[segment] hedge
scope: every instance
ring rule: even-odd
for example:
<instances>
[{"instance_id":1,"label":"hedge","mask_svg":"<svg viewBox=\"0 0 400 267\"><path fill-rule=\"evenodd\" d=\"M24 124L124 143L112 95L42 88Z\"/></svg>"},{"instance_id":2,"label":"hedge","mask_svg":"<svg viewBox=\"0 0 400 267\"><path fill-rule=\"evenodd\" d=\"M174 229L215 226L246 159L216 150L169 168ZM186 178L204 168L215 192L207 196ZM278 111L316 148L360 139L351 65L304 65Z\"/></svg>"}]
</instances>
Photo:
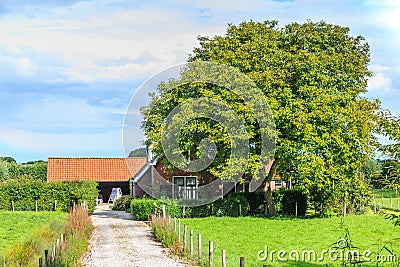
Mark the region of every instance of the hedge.
<instances>
[{"instance_id":1,"label":"hedge","mask_svg":"<svg viewBox=\"0 0 400 267\"><path fill-rule=\"evenodd\" d=\"M17 210L31 211L35 210L37 200L38 210L43 211L49 211L54 210L55 202L57 200L57 210L64 211L68 211L73 205L73 203L79 204L86 200L88 204L88 211L92 212L96 205L96 199L98 195L97 184L96 182L44 182L40 180L20 178L21 179L13 179L0 182L0 199L2 200L0 203L0 210L12 210L12 202L14 205L14 209Z\"/></svg>"},{"instance_id":2,"label":"hedge","mask_svg":"<svg viewBox=\"0 0 400 267\"><path fill-rule=\"evenodd\" d=\"M245 216L249 213L250 209L249 203L243 195L237 194L232 194L225 198L216 200L212 203L206 205L195 207L185 207L179 206L177 200L168 200L170 199L159 200L149 199L145 198L132 200L131 205L131 211L133 219L138 220L148 220L153 212L155 202L158 208L165 204L167 215L178 218L183 217L196 217L219 216L230 216L232 217Z\"/></svg>"},{"instance_id":3,"label":"hedge","mask_svg":"<svg viewBox=\"0 0 400 267\"><path fill-rule=\"evenodd\" d=\"M280 192L282 195L281 206L282 204L282 213L285 215L290 215L305 216L307 208L307 197L305 193L301 190L299 189L288 189L282 190L281 188ZM296 212L296 208L297 210L297 215Z\"/></svg>"}]
</instances>

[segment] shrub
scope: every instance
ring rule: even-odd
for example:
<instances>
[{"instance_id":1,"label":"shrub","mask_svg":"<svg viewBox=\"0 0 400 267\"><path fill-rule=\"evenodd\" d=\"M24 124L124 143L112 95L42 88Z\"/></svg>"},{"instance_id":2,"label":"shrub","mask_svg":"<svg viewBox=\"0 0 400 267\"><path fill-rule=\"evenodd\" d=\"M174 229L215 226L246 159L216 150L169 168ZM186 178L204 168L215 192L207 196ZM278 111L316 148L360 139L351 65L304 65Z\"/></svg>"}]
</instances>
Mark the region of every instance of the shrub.
<instances>
[{"instance_id":1,"label":"shrub","mask_svg":"<svg viewBox=\"0 0 400 267\"><path fill-rule=\"evenodd\" d=\"M297 206L297 215L300 216L305 216L307 208L307 198L305 194L302 190L296 189L283 189L285 190L280 190L282 194L282 213L286 215L296 215L296 204Z\"/></svg>"},{"instance_id":2,"label":"shrub","mask_svg":"<svg viewBox=\"0 0 400 267\"><path fill-rule=\"evenodd\" d=\"M133 199L131 203L131 210L132 216L134 220L149 220L152 214L154 206L154 202L156 202L157 201L150 199L144 198L142 199Z\"/></svg>"},{"instance_id":3,"label":"shrub","mask_svg":"<svg viewBox=\"0 0 400 267\"><path fill-rule=\"evenodd\" d=\"M225 216L234 217L243 216L247 215L250 209L250 208L249 204L247 200L243 195L239 194L232 194L227 197L223 199L219 199L214 202L214 214L211 215L220 216Z\"/></svg>"},{"instance_id":4,"label":"shrub","mask_svg":"<svg viewBox=\"0 0 400 267\"><path fill-rule=\"evenodd\" d=\"M112 208L114 210L130 212L131 200L132 202L133 198L132 196L125 195L123 196L122 196L114 202L114 204Z\"/></svg>"},{"instance_id":5,"label":"shrub","mask_svg":"<svg viewBox=\"0 0 400 267\"><path fill-rule=\"evenodd\" d=\"M261 209L262 210L265 200L265 196L263 191L258 191L254 192L246 192L234 193L238 195L243 195L247 200L249 204L250 209L249 213L254 214L260 213Z\"/></svg>"},{"instance_id":6,"label":"shrub","mask_svg":"<svg viewBox=\"0 0 400 267\"><path fill-rule=\"evenodd\" d=\"M178 201L168 199L156 200L144 198L142 199L134 199L131 203L131 212L134 220L148 220L153 213L155 202L159 209L162 205L166 205L166 214L169 216L178 218L187 217L205 217L213 215L214 216L225 216L238 217L239 215L246 216L250 210L249 204L246 198L240 194L232 194L223 199L219 199L212 203L206 205L194 207L186 207L178 206Z\"/></svg>"}]
</instances>

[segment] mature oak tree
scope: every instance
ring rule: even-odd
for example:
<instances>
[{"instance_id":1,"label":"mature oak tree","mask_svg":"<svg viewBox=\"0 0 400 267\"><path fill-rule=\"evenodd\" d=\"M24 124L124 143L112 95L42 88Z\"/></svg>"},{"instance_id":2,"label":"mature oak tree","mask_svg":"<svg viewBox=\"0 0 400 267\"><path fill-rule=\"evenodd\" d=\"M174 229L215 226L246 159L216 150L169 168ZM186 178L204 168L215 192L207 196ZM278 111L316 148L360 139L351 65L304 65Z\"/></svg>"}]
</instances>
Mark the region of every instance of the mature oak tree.
<instances>
[{"instance_id":1,"label":"mature oak tree","mask_svg":"<svg viewBox=\"0 0 400 267\"><path fill-rule=\"evenodd\" d=\"M276 149L273 163L264 185L266 200L266 212L273 215L275 211L271 194L270 183L274 173L279 173L287 177L294 174L297 182L308 194L316 210L322 214L329 212L341 212L343 206L352 211L359 209L368 194L367 185L358 174L361 167L371 155L377 146L376 138L379 102L366 99L363 94L367 91L367 79L371 74L368 69L369 55L369 47L362 36L351 36L348 28L321 22L292 23L281 28L276 21L255 22L251 21L235 25L229 25L225 36L199 37L200 46L194 50L188 61L210 61L225 64L236 68L245 74L257 85L267 98L276 123ZM237 95L228 89L212 85L191 84L167 91L163 90L169 83L159 85L159 95L153 95L152 103L142 110L144 117L143 127L147 138L146 145L151 146L155 155L164 160L167 166L173 168L164 157L159 132L166 118L176 105L192 98L210 97L226 103L242 118L247 131L250 145L249 163L244 176L254 176L258 167L261 147L260 130L252 112ZM203 172L218 178L225 166L230 150L229 136L224 128L214 121L201 118L186 124L179 137L182 151L188 151L191 157L199 157L198 142L208 135L218 146L218 153L212 165Z\"/></svg>"}]
</instances>

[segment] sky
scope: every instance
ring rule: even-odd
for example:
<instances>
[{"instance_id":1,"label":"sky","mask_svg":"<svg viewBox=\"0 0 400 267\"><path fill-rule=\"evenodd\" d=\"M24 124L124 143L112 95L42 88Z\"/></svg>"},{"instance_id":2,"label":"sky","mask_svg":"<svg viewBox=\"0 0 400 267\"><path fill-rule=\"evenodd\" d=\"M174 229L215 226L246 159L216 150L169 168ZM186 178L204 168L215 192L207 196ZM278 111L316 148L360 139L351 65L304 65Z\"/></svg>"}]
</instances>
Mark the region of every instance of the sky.
<instances>
[{"instance_id":1,"label":"sky","mask_svg":"<svg viewBox=\"0 0 400 267\"><path fill-rule=\"evenodd\" d=\"M177 0L173 1L152 0L140 1L118 0L87 1L71 0L1 0L0 5L0 156L12 156L19 162L23 162L57 156L66 157L124 157L122 134L125 113L130 101L141 84L153 75L171 66L185 62L193 49L199 45L197 39L199 35L205 36L224 35L228 23L238 24L243 21L279 20L281 26L294 22L303 23L308 19L336 24L350 28L352 36L363 35L370 45L371 59L369 67L373 74L369 81L367 97L381 99L382 105L400 115L400 0L361 0L357 1L343 0L294 0L214 1L210 0L196 1ZM141 146L142 135L139 131L133 139L132 148Z\"/></svg>"}]
</instances>

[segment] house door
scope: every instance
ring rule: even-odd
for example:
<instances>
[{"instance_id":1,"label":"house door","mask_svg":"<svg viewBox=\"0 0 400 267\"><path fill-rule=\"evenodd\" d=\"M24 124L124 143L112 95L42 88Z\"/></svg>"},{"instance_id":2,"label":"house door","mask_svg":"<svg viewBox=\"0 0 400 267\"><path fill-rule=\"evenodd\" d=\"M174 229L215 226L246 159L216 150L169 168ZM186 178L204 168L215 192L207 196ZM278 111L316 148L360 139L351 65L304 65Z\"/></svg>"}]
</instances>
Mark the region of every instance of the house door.
<instances>
[{"instance_id":1,"label":"house door","mask_svg":"<svg viewBox=\"0 0 400 267\"><path fill-rule=\"evenodd\" d=\"M196 176L173 176L173 197L175 198L192 199L196 199L197 197L196 190L198 186L198 177Z\"/></svg>"}]
</instances>

